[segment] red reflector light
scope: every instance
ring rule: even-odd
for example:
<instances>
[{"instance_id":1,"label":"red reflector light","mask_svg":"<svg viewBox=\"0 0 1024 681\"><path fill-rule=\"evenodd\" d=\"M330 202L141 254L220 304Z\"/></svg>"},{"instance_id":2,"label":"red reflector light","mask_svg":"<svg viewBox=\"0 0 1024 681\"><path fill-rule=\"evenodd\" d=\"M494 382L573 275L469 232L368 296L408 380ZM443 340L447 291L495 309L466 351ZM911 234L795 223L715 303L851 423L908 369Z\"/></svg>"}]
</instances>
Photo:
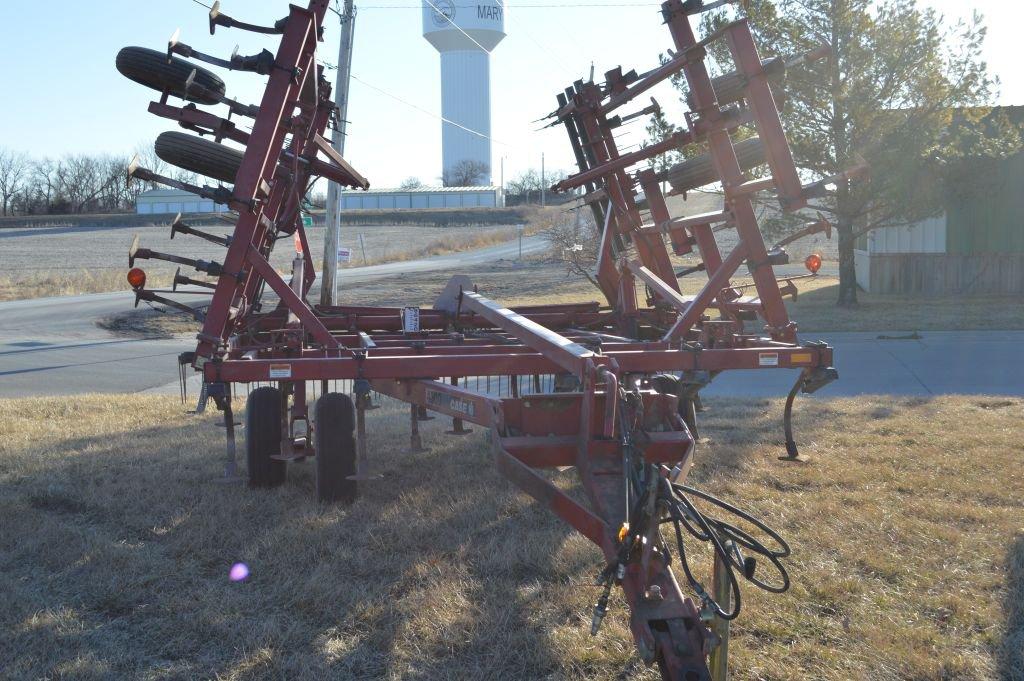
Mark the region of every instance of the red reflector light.
<instances>
[{"instance_id":1,"label":"red reflector light","mask_svg":"<svg viewBox=\"0 0 1024 681\"><path fill-rule=\"evenodd\" d=\"M810 254L805 260L805 266L812 274L816 274L820 269L822 265L822 257L818 254Z\"/></svg>"},{"instance_id":2,"label":"red reflector light","mask_svg":"<svg viewBox=\"0 0 1024 681\"><path fill-rule=\"evenodd\" d=\"M146 273L140 268L131 268L127 274L127 280L133 289L139 289L144 287L146 282Z\"/></svg>"}]
</instances>

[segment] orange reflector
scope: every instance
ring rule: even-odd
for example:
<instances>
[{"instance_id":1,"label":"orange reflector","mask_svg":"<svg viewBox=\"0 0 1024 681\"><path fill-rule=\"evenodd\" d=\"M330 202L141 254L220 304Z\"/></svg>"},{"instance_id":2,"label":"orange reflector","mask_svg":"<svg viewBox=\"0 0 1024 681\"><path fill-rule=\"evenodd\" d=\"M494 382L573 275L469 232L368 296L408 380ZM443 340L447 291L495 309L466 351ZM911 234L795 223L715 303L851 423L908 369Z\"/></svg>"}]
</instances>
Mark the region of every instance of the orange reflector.
<instances>
[{"instance_id":1,"label":"orange reflector","mask_svg":"<svg viewBox=\"0 0 1024 681\"><path fill-rule=\"evenodd\" d=\"M627 522L622 525L619 531L618 535L618 539L621 543L625 538L629 531L629 523Z\"/></svg>"},{"instance_id":2,"label":"orange reflector","mask_svg":"<svg viewBox=\"0 0 1024 681\"><path fill-rule=\"evenodd\" d=\"M816 274L820 269L822 265L822 257L818 254L810 254L805 260L805 266L812 274Z\"/></svg>"},{"instance_id":3,"label":"orange reflector","mask_svg":"<svg viewBox=\"0 0 1024 681\"><path fill-rule=\"evenodd\" d=\"M139 289L144 287L146 282L146 273L140 268L131 268L127 274L127 280L133 289Z\"/></svg>"}]
</instances>

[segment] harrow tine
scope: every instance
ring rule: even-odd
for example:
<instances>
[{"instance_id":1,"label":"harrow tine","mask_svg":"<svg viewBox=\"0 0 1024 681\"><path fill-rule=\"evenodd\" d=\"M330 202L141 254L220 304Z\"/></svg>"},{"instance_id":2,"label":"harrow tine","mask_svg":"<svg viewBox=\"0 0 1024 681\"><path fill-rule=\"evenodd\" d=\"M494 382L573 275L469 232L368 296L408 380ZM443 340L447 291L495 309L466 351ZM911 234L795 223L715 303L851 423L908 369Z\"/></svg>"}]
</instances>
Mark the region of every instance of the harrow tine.
<instances>
[{"instance_id":1,"label":"harrow tine","mask_svg":"<svg viewBox=\"0 0 1024 681\"><path fill-rule=\"evenodd\" d=\"M137 308L140 301L146 301L152 303L158 303L192 316L197 321L202 323L205 319L205 314L201 311L191 306L159 295L151 290L139 289L135 291L135 307Z\"/></svg>"},{"instance_id":2,"label":"harrow tine","mask_svg":"<svg viewBox=\"0 0 1024 681\"><path fill-rule=\"evenodd\" d=\"M217 26L222 26L226 28L237 28L243 30L270 35L283 33L287 23L287 17L278 21L271 27L262 26L239 21L225 14L220 11L220 2L217 0L210 9L209 16L209 26L210 34L214 35Z\"/></svg>"},{"instance_id":3,"label":"harrow tine","mask_svg":"<svg viewBox=\"0 0 1024 681\"><path fill-rule=\"evenodd\" d=\"M139 247L139 238L136 234L129 250L129 267L134 267L135 259L151 259L162 260L192 267L198 271L204 272L212 276L219 276L224 273L223 266L215 261L207 261L183 257Z\"/></svg>"},{"instance_id":4,"label":"harrow tine","mask_svg":"<svg viewBox=\"0 0 1024 681\"><path fill-rule=\"evenodd\" d=\"M141 166L137 155L134 156L127 169L127 179L126 184L130 184L132 179L157 183L183 190L214 201L219 204L231 205L237 207L240 203L233 198L233 189L222 186L217 187L201 186L176 180L172 178L158 174Z\"/></svg>"},{"instance_id":5,"label":"harrow tine","mask_svg":"<svg viewBox=\"0 0 1024 681\"><path fill-rule=\"evenodd\" d=\"M229 107L229 115L234 114L254 118L259 114L259 107L255 105L248 105L242 104L236 100L222 95L196 82L197 69L193 69L189 76L185 82L185 92L187 96L195 95L206 98L219 100L220 103Z\"/></svg>"},{"instance_id":6,"label":"harrow tine","mask_svg":"<svg viewBox=\"0 0 1024 681\"><path fill-rule=\"evenodd\" d=\"M173 240L175 235L179 233L196 236L207 241L221 245L226 247L230 245L231 237L227 236L221 237L193 228L181 221L181 213L178 213L171 225L171 234L170 238Z\"/></svg>"},{"instance_id":7,"label":"harrow tine","mask_svg":"<svg viewBox=\"0 0 1024 681\"><path fill-rule=\"evenodd\" d=\"M189 285L212 289L216 289L216 284L211 283L190 278L180 274L180 267L176 269L173 281L172 290L176 291L178 285Z\"/></svg>"}]
</instances>

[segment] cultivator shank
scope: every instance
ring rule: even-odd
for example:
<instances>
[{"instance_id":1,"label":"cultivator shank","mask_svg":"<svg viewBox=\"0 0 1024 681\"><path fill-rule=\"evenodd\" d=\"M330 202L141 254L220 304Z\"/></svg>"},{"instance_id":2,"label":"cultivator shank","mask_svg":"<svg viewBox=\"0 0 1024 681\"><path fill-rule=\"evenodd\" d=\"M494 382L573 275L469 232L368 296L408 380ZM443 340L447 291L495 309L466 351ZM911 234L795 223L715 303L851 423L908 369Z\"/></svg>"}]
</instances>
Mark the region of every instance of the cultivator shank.
<instances>
[{"instance_id":1,"label":"cultivator shank","mask_svg":"<svg viewBox=\"0 0 1024 681\"><path fill-rule=\"evenodd\" d=\"M794 389L811 392L835 377L830 347L801 342L783 304L783 293L796 292L790 276L781 287L773 268L787 259L783 248L766 248L751 201L756 192L774 191L783 211L805 207L809 191L801 186L771 92L786 68L819 55L763 62L742 19L698 41L689 16L703 8L699 0L668 0L661 8L676 50L671 60L644 75L613 69L602 84L578 81L559 95L554 121L567 131L580 170L553 189L579 193L601 229L597 278L606 301L506 308L485 296L463 275L452 279L432 307L317 306L307 301L316 276L300 214L303 198L316 176L364 190L369 183L330 147L323 135L338 113L315 58L328 0L313 0L270 26L247 25L212 8L209 25L281 36L277 53L219 59L172 38L166 53L127 47L117 59L125 75L162 93L148 110L199 136L177 132L160 135L156 151L164 161L218 181L210 187L179 182L132 164L131 176L177 186L228 204L238 214L230 234L222 236L198 229L178 215L170 236L195 237L226 249L218 262L185 258L133 245L129 259L166 259L199 274L176 273L172 291L148 291L144 274L129 275L138 299L193 309L167 296L180 293L212 293L195 349L181 358L203 376L200 412L210 398L224 411L229 444L228 474L235 474L231 384L257 384L247 404L245 445L250 485L282 485L289 461L316 456L318 497L323 501L354 500L358 486L374 479L365 425L372 392L410 403L410 446L422 447L418 424L429 411L452 418L452 435L465 434L467 422L490 432L491 457L501 473L596 544L605 556L591 630L598 633L613 586L621 586L631 613L630 625L640 656L670 679L709 679L706 658L718 640L708 623L736 615L740 599L734 571L756 583L753 554L773 564L787 583L780 559L789 553L783 541L759 523L776 547L700 512L688 497L703 494L684 486L695 446L695 409L700 390L722 371L738 369L796 369L800 377ZM641 151L620 154L614 138L616 127L657 110L656 103L630 114L616 113L640 95L677 73L685 75L693 102L687 128ZM731 580L733 612L692 574L686 554L683 531L714 546L719 568ZM257 106L228 99L222 79L180 57L267 76L266 91ZM702 215L672 216L661 188L666 181L676 194L719 181L724 193L723 209ZM666 151L700 143L707 151L663 173L637 166ZM726 40L737 70L712 81L704 62L708 43ZM578 471L585 502L554 486L540 469L565 467ZM282 239L297 246L289 281L271 265L272 248ZM198 106L222 106L253 123L249 132ZM682 295L678 277L704 273L708 281L695 296ZM720 253L715 232L734 229L738 238L730 253ZM744 264L753 280L751 296L730 282ZM671 256L699 252L701 263L679 271ZM697 600L684 596L671 567L681 565ZM353 396L326 391L332 381L351 380ZM766 164L771 174L750 180L743 171ZM734 144L734 134L752 129L758 136ZM820 221L805 228L809 235L829 228ZM170 96L191 100L184 107L169 103ZM310 397L318 383L323 393L313 406ZM491 391L491 377L509 387Z\"/></svg>"}]
</instances>

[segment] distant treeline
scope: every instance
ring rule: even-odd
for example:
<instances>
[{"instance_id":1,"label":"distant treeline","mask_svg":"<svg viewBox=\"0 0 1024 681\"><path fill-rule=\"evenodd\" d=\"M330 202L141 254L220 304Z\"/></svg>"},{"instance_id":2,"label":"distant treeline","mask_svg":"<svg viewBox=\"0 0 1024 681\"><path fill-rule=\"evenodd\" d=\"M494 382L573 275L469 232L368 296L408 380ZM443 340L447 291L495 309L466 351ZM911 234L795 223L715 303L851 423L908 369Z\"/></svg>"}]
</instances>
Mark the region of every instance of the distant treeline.
<instances>
[{"instance_id":1,"label":"distant treeline","mask_svg":"<svg viewBox=\"0 0 1024 681\"><path fill-rule=\"evenodd\" d=\"M69 154L59 158L34 158L24 153L0 147L0 215L45 215L119 212L133 210L139 194L158 185L137 180L126 181L126 172L130 156L109 154ZM141 163L147 168L182 181L195 182L196 175L169 166L160 160L151 149L140 148Z\"/></svg>"}]
</instances>

